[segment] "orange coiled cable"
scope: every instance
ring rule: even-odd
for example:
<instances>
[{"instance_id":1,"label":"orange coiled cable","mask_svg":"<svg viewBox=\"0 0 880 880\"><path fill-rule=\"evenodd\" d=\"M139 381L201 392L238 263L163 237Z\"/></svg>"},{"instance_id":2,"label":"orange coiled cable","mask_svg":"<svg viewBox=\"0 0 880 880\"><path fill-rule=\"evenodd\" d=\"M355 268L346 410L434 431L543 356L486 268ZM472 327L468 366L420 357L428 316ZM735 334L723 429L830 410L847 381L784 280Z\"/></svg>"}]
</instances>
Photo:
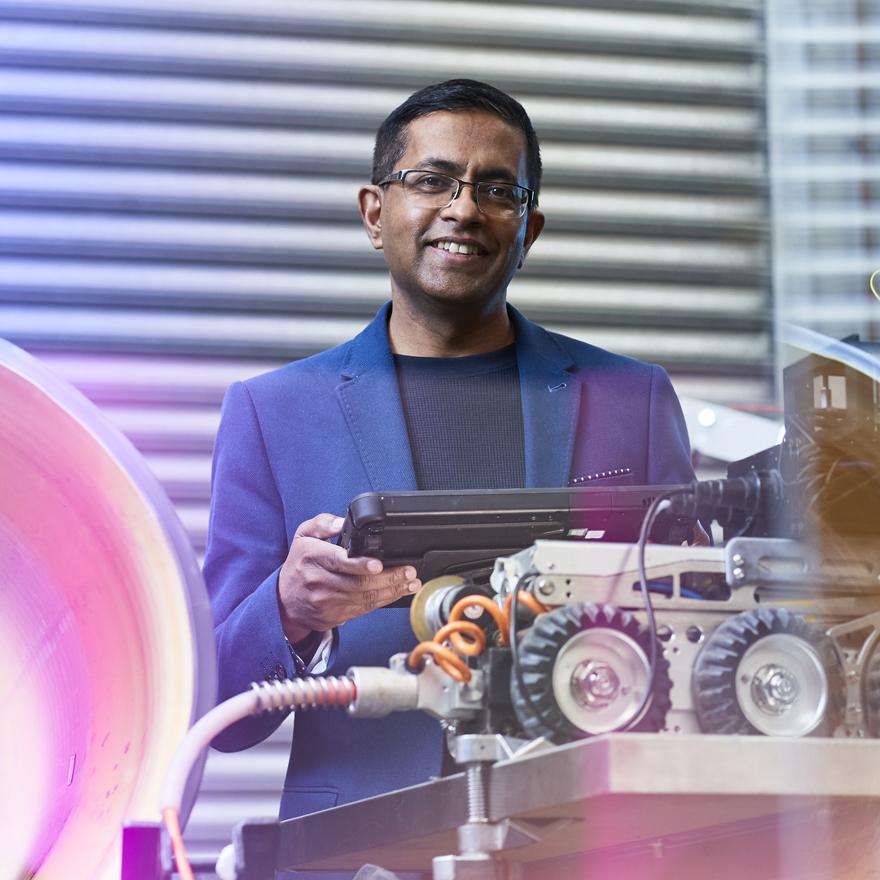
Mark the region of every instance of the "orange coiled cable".
<instances>
[{"instance_id":1,"label":"orange coiled cable","mask_svg":"<svg viewBox=\"0 0 880 880\"><path fill-rule=\"evenodd\" d=\"M518 602L531 610L536 615L544 613L548 611L548 607L539 601L535 596L528 592L520 591L518 597ZM505 600L504 607L504 613L506 621L505 630L509 632L509 625L510 615L513 597L513 593L509 593Z\"/></svg>"},{"instance_id":2,"label":"orange coiled cable","mask_svg":"<svg viewBox=\"0 0 880 880\"><path fill-rule=\"evenodd\" d=\"M486 635L482 628L473 622L457 620L448 623L435 634L434 641L441 644L448 640L459 653L469 656L476 656L484 650L486 642Z\"/></svg>"},{"instance_id":3,"label":"orange coiled cable","mask_svg":"<svg viewBox=\"0 0 880 880\"><path fill-rule=\"evenodd\" d=\"M426 641L417 645L411 652L406 663L414 670L418 670L424 657L429 655L433 657L434 661L452 678L457 681L466 682L471 679L471 671L467 664L450 649L434 641Z\"/></svg>"},{"instance_id":4,"label":"orange coiled cable","mask_svg":"<svg viewBox=\"0 0 880 880\"><path fill-rule=\"evenodd\" d=\"M450 611L450 622L437 631L432 640L422 642L413 649L406 662L411 669L418 669L426 656L430 656L454 681L467 682L472 676L466 661L457 655L477 656L485 649L486 635L482 628L472 622L461 619L467 608L476 606L482 608L490 614L498 627L500 645L509 644L510 614L513 594L507 596L503 609L485 595L475 595L461 598ZM537 615L545 612L549 609L530 593L520 592L518 600Z\"/></svg>"},{"instance_id":5,"label":"orange coiled cable","mask_svg":"<svg viewBox=\"0 0 880 880\"><path fill-rule=\"evenodd\" d=\"M499 629L499 640L502 645L508 644L508 615L493 601L484 595L475 595L461 598L453 607L449 616L450 622L460 621L467 608L477 606L487 611L493 618Z\"/></svg>"}]
</instances>

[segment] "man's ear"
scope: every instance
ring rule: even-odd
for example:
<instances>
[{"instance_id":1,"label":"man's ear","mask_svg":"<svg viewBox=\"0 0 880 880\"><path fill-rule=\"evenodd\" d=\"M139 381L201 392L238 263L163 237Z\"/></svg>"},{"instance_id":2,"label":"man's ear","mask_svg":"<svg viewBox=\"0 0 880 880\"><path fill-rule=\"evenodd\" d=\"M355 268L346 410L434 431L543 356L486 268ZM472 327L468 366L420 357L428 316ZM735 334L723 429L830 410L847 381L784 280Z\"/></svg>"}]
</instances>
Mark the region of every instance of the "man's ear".
<instances>
[{"instance_id":1,"label":"man's ear","mask_svg":"<svg viewBox=\"0 0 880 880\"><path fill-rule=\"evenodd\" d=\"M367 185L360 189L358 195L358 204L363 224L371 243L377 251L383 248L381 227L382 189L375 185Z\"/></svg>"},{"instance_id":2,"label":"man's ear","mask_svg":"<svg viewBox=\"0 0 880 880\"><path fill-rule=\"evenodd\" d=\"M522 254L517 267L521 269L526 256L533 243L537 239L544 227L545 217L541 211L536 208L529 210L528 213Z\"/></svg>"}]
</instances>

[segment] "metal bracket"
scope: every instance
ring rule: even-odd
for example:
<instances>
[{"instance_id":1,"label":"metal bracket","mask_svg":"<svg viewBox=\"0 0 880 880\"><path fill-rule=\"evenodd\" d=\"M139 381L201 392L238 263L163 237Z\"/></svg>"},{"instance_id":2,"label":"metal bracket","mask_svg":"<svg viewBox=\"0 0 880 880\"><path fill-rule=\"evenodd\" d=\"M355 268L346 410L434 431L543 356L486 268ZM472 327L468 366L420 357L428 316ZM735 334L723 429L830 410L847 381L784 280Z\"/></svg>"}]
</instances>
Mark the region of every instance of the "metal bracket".
<instances>
[{"instance_id":1,"label":"metal bracket","mask_svg":"<svg viewBox=\"0 0 880 880\"><path fill-rule=\"evenodd\" d=\"M455 855L438 856L433 859L433 880L522 880L522 867L517 863L500 861L484 853L479 854Z\"/></svg>"},{"instance_id":2,"label":"metal bracket","mask_svg":"<svg viewBox=\"0 0 880 880\"><path fill-rule=\"evenodd\" d=\"M878 588L876 555L866 551L863 559L852 558L846 570L840 570L840 560L827 560L811 545L788 539L760 538L734 538L725 547L725 575L729 586L733 589L749 585L803 588L820 588L824 591L845 592L853 589Z\"/></svg>"},{"instance_id":3,"label":"metal bracket","mask_svg":"<svg viewBox=\"0 0 880 880\"><path fill-rule=\"evenodd\" d=\"M240 823L233 829L233 843L235 854L236 880L274 880L280 844L280 832L278 819L250 819Z\"/></svg>"},{"instance_id":4,"label":"metal bracket","mask_svg":"<svg viewBox=\"0 0 880 880\"><path fill-rule=\"evenodd\" d=\"M459 848L463 854L492 853L524 846L538 842L542 837L527 823L507 818L498 822L468 823L458 828Z\"/></svg>"},{"instance_id":5,"label":"metal bracket","mask_svg":"<svg viewBox=\"0 0 880 880\"><path fill-rule=\"evenodd\" d=\"M460 764L468 764L476 762L494 762L513 758L519 749L525 745L529 745L528 741L516 738L509 738L499 734L464 734L450 737L448 745L450 753L455 761Z\"/></svg>"},{"instance_id":6,"label":"metal bracket","mask_svg":"<svg viewBox=\"0 0 880 880\"><path fill-rule=\"evenodd\" d=\"M826 632L833 644L841 664L844 675L845 695L845 706L844 717L840 726L844 735L853 736L861 738L870 736L869 724L865 704L864 678L866 666L873 655L880 637L880 612L876 612L832 627ZM843 643L846 637L866 630L871 630L857 650L845 647Z\"/></svg>"},{"instance_id":7,"label":"metal bracket","mask_svg":"<svg viewBox=\"0 0 880 880\"><path fill-rule=\"evenodd\" d=\"M803 587L813 575L809 574L815 562L806 558L811 548L794 540L763 538L737 538L729 541L725 548L725 574L728 585L733 589L747 585L779 585Z\"/></svg>"},{"instance_id":8,"label":"metal bracket","mask_svg":"<svg viewBox=\"0 0 880 880\"><path fill-rule=\"evenodd\" d=\"M131 822L123 825L122 838L122 855L121 880L160 880L164 875L160 858L162 834L161 822Z\"/></svg>"}]
</instances>

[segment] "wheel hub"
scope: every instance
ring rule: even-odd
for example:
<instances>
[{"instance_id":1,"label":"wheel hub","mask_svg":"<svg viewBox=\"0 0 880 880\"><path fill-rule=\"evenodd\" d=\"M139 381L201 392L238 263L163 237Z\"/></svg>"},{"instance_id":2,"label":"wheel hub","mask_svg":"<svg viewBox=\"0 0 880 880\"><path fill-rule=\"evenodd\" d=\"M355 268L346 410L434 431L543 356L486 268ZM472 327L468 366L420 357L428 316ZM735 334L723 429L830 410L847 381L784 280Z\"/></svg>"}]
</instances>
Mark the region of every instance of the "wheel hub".
<instances>
[{"instance_id":1,"label":"wheel hub","mask_svg":"<svg viewBox=\"0 0 880 880\"><path fill-rule=\"evenodd\" d=\"M758 639L744 654L737 670L736 689L737 699L744 716L760 732L766 735L789 736L804 736L816 729L825 717L828 695L828 679L821 659L815 647L807 640L789 633L775 633Z\"/></svg>"},{"instance_id":2,"label":"wheel hub","mask_svg":"<svg viewBox=\"0 0 880 880\"><path fill-rule=\"evenodd\" d=\"M590 659L579 664L572 675L571 688L574 699L585 708L603 708L611 704L621 693L620 679L613 668L608 664L598 660Z\"/></svg>"},{"instance_id":3,"label":"wheel hub","mask_svg":"<svg viewBox=\"0 0 880 880\"><path fill-rule=\"evenodd\" d=\"M796 677L789 669L773 663L762 666L754 675L751 682L752 696L759 708L769 715L781 715L790 710L796 702L801 689Z\"/></svg>"},{"instance_id":4,"label":"wheel hub","mask_svg":"<svg viewBox=\"0 0 880 880\"><path fill-rule=\"evenodd\" d=\"M644 694L650 689L650 669L647 656L638 643L622 631L609 627L596 627L577 634L564 645L557 656L552 673L553 690L557 703L567 720L584 732L592 735L627 728L638 722L637 714Z\"/></svg>"}]
</instances>

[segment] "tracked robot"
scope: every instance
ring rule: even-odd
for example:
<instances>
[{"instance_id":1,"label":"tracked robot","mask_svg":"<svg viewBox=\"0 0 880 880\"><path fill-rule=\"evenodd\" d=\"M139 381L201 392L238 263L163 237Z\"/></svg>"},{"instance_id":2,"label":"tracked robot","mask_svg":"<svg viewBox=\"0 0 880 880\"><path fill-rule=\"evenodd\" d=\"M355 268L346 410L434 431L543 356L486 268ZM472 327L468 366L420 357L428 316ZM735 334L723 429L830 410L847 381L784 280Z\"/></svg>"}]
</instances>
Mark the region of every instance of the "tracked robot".
<instances>
[{"instance_id":1,"label":"tracked robot","mask_svg":"<svg viewBox=\"0 0 880 880\"><path fill-rule=\"evenodd\" d=\"M495 875L491 857L507 831L487 819L486 768L500 758L614 732L868 738L880 735L880 400L875 379L839 361L814 355L785 370L786 440L779 446L731 466L727 479L674 487L627 487L625 509L639 508L637 541L599 540L625 528L628 512L592 501L527 508L530 547L494 556L471 546L447 547L419 569L444 561L411 605L411 622L420 643L410 654L392 657L388 668L354 668L345 676L256 685L221 719L202 719L202 741L246 714L283 707L340 707L356 718L419 709L439 718L446 729L451 753L467 771L469 819L459 830L459 854L434 859L435 880ZM412 550L393 550L397 525L423 536L432 515L439 524L448 510L409 510L401 496L376 496L354 505L342 535L353 552L412 562ZM682 546L679 530L698 520L717 520L724 528L724 546ZM510 534L509 504L469 514ZM188 757L170 774L164 802L173 814ZM448 532L453 537L468 532L457 522ZM659 523L661 539L674 543L651 543Z\"/></svg>"}]
</instances>

